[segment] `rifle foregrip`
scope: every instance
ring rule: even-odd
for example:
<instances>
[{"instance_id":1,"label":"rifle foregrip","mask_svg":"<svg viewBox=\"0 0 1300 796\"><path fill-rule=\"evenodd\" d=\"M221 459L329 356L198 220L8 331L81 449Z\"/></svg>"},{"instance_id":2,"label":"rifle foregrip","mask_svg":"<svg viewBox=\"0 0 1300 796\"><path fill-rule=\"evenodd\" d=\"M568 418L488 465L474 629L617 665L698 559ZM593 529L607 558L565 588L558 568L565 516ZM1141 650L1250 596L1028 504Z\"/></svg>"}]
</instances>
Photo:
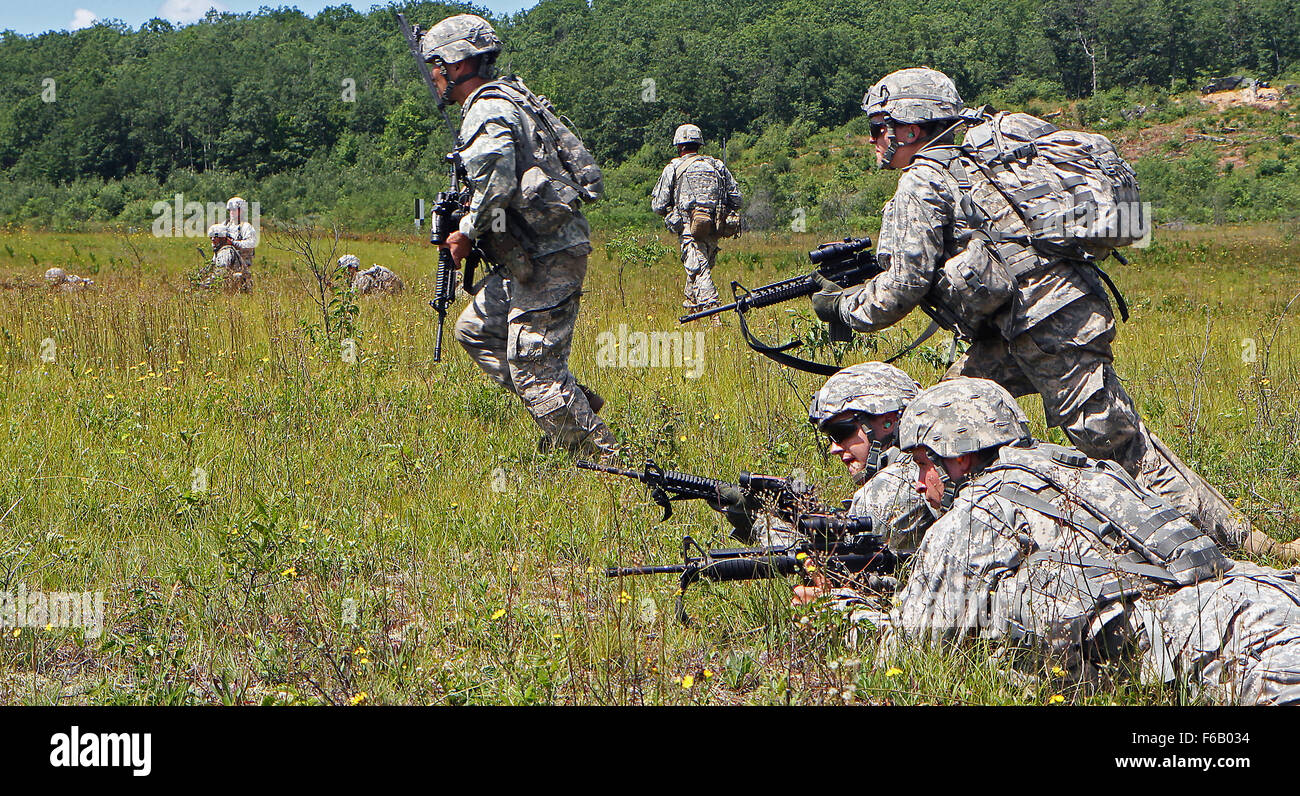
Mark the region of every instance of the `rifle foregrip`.
<instances>
[{"instance_id":1,"label":"rifle foregrip","mask_svg":"<svg viewBox=\"0 0 1300 796\"><path fill-rule=\"evenodd\" d=\"M715 561L699 570L699 577L710 581L723 582L745 580L765 579L794 574L802 569L796 557L785 555L737 558Z\"/></svg>"}]
</instances>

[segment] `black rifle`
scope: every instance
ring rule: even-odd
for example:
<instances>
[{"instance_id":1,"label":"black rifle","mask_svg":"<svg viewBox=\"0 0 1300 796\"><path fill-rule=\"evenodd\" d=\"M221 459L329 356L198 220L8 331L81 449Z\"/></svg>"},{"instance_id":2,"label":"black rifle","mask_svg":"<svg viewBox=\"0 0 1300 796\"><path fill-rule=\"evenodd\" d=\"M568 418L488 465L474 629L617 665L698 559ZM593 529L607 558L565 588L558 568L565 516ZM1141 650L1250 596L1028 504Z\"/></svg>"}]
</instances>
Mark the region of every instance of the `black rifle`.
<instances>
[{"instance_id":1,"label":"black rifle","mask_svg":"<svg viewBox=\"0 0 1300 796\"><path fill-rule=\"evenodd\" d=\"M440 362L445 319L457 293L457 266L445 244L449 235L457 230L471 197L465 170L458 153L460 146L458 132L447 114L444 101L420 52L419 33L408 24L403 14L395 13L413 59L448 128L454 147L453 151L445 156L449 169L449 188L437 195L433 208L430 229L430 243L439 247L438 264L435 279L435 299L428 303L438 313L439 322L432 361ZM465 260L465 273L462 283L467 293L474 294L478 288L474 283L474 273L482 258L481 252L476 246Z\"/></svg>"},{"instance_id":2,"label":"black rifle","mask_svg":"<svg viewBox=\"0 0 1300 796\"><path fill-rule=\"evenodd\" d=\"M858 238L847 238L843 241L823 244L807 254L809 259L817 268L818 273L843 287L850 287L867 281L882 271L876 261L870 237ZM733 294L737 299L729 304L716 306L680 317L679 322L684 323L734 310L742 315L751 309L766 307L812 294L821 289L812 272L749 290L736 281L732 282Z\"/></svg>"},{"instance_id":3,"label":"black rifle","mask_svg":"<svg viewBox=\"0 0 1300 796\"><path fill-rule=\"evenodd\" d=\"M808 372L830 375L841 368L794 357L784 352L798 345L797 340L774 346L759 341L749 330L745 316L748 311L811 295L821 289L816 278L818 274L845 288L864 283L883 271L871 249L872 242L869 236L822 244L808 254L809 260L817 268L814 272L780 281L750 290L745 288L737 281L730 283L735 301L729 304L717 306L679 317L679 322L685 323L731 310L736 310L743 338L751 348L784 365ZM841 324L831 324L830 335L832 342L846 342L852 338L851 330Z\"/></svg>"},{"instance_id":4,"label":"black rifle","mask_svg":"<svg viewBox=\"0 0 1300 796\"><path fill-rule=\"evenodd\" d=\"M649 488L651 499L665 510L663 521L671 517L673 501L699 499L720 503L724 492L738 492L749 497L767 497L773 502L777 511L787 516L796 516L802 503L807 502L808 494L798 489L790 479L742 472L737 484L681 472L664 470L652 461L647 461L643 472L603 465L579 459L577 467L634 479L643 483Z\"/></svg>"},{"instance_id":5,"label":"black rifle","mask_svg":"<svg viewBox=\"0 0 1300 796\"><path fill-rule=\"evenodd\" d=\"M810 540L786 546L704 550L689 536L683 538L683 564L636 567L608 567L606 577L622 577L652 574L681 574L676 601L676 616L683 625L691 624L684 607L684 595L690 585L702 579L714 582L765 579L796 574L811 576L815 571L824 570L834 577L844 578L856 573L890 574L901 559L883 543L879 535L871 534L871 518L829 518L827 532L817 534Z\"/></svg>"},{"instance_id":6,"label":"black rifle","mask_svg":"<svg viewBox=\"0 0 1300 796\"><path fill-rule=\"evenodd\" d=\"M817 268L816 272L776 282L749 291L734 280L731 287L736 300L730 304L713 307L681 317L678 322L684 323L734 309L738 315L742 336L751 348L781 364L803 371L823 375L833 375L841 366L820 363L795 357L784 352L798 345L797 340L775 346L762 343L750 331L744 314L751 309L769 306L812 294L821 289L814 275L819 274L843 288L852 287L867 282L884 271L871 249L872 243L869 236L822 244L808 254L809 259ZM891 363L913 350L941 328L956 332L960 329L959 319L951 312L927 299L918 306L933 322L915 341L885 361ZM830 338L833 342L846 342L852 338L852 331L841 323L831 323Z\"/></svg>"}]
</instances>

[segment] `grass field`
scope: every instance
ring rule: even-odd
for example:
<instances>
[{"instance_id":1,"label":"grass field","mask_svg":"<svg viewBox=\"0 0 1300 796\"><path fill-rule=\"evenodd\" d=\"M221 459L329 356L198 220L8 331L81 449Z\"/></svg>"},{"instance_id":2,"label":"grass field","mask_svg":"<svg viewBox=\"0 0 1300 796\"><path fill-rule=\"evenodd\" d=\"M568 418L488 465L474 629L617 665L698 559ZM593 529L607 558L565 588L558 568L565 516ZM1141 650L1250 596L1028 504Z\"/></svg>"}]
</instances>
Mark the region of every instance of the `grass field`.
<instances>
[{"instance_id":1,"label":"grass field","mask_svg":"<svg viewBox=\"0 0 1300 796\"><path fill-rule=\"evenodd\" d=\"M34 704L374 704L1166 703L1180 695L1127 686L1087 695L1040 676L1004 673L982 648L946 654L917 650L887 662L846 646L837 620L788 608L788 581L700 587L687 597L698 625L683 629L671 616L676 581L668 576L609 581L606 565L674 561L685 533L711 546L728 546L724 524L704 506L683 504L666 523L639 485L575 470L566 456L536 454L537 429L517 401L490 384L449 337L442 364L433 364L433 253L418 240L347 240L340 249L393 268L409 285L400 298L360 300L354 364L323 334L303 270L269 232L258 252L255 291L251 296L195 293L187 279L207 241L135 235L11 233L0 240L0 329L4 378L0 486L0 591L103 592L103 635L77 628L7 627L0 638L0 702ZM1153 429L1266 530L1288 540L1300 529L1300 300L1300 229L1277 226L1157 232L1156 244L1110 270L1134 308L1116 343L1117 367ZM672 251L652 266L613 255L601 239L593 256L571 367L609 400L603 413L635 464L650 455L665 466L733 481L741 470L786 474L798 467L828 501L850 495L851 483L806 422L806 402L820 379L786 371L746 350L734 325L698 327L705 341L700 367L599 367L596 341L600 332L676 330L683 277ZM755 285L796 271L816 239L811 235L751 236L726 246L714 279ZM768 336L814 335L808 303L763 312ZM896 350L924 325L918 317L844 355L845 363ZM38 278L53 264L97 280L91 293L52 296ZM925 385L937 379L945 341L899 363ZM1039 434L1045 433L1036 399L1024 401Z\"/></svg>"}]
</instances>

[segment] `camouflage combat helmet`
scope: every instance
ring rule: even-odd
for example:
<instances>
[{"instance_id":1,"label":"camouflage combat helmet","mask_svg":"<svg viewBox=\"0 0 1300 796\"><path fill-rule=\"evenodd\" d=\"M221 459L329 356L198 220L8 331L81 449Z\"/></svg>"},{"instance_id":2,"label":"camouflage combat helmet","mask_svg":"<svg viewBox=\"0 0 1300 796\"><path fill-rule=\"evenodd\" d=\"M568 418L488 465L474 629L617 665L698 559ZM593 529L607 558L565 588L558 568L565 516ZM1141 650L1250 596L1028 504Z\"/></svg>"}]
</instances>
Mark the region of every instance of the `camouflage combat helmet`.
<instances>
[{"instance_id":1,"label":"camouflage combat helmet","mask_svg":"<svg viewBox=\"0 0 1300 796\"><path fill-rule=\"evenodd\" d=\"M860 412L877 415L903 410L918 393L919 385L902 370L882 362L865 362L842 369L833 374L814 395L809 410L809 421L818 426L838 414L848 411Z\"/></svg>"},{"instance_id":2,"label":"camouflage combat helmet","mask_svg":"<svg viewBox=\"0 0 1300 796\"><path fill-rule=\"evenodd\" d=\"M460 14L445 19L436 24L425 33L421 42L421 53L427 62L456 63L471 57L499 53L504 45L490 24L484 18L471 14Z\"/></svg>"},{"instance_id":3,"label":"camouflage combat helmet","mask_svg":"<svg viewBox=\"0 0 1300 796\"><path fill-rule=\"evenodd\" d=\"M44 273L44 277L46 280L56 284L65 280L66 276L64 269L57 267L51 267Z\"/></svg>"},{"instance_id":4,"label":"camouflage combat helmet","mask_svg":"<svg viewBox=\"0 0 1300 796\"><path fill-rule=\"evenodd\" d=\"M229 237L229 232L226 226L223 224L218 223L210 226L207 231L207 237L210 239Z\"/></svg>"},{"instance_id":5,"label":"camouflage combat helmet","mask_svg":"<svg viewBox=\"0 0 1300 796\"><path fill-rule=\"evenodd\" d=\"M891 73L872 86L863 98L862 109L870 116L883 114L894 121L905 124L918 124L959 118L963 103L954 83L947 75L932 69L922 67L904 69Z\"/></svg>"},{"instance_id":6,"label":"camouflage combat helmet","mask_svg":"<svg viewBox=\"0 0 1300 796\"><path fill-rule=\"evenodd\" d=\"M698 126L689 123L680 125L675 131L673 139L673 145L676 146L693 143L703 145L703 139L702 132Z\"/></svg>"},{"instance_id":7,"label":"camouflage combat helmet","mask_svg":"<svg viewBox=\"0 0 1300 796\"><path fill-rule=\"evenodd\" d=\"M345 254L338 259L338 266L342 268L360 268L360 259L355 255L349 254Z\"/></svg>"},{"instance_id":8,"label":"camouflage combat helmet","mask_svg":"<svg viewBox=\"0 0 1300 796\"><path fill-rule=\"evenodd\" d=\"M242 198L238 196L234 196L229 199L226 204L227 213L230 214L237 211L241 222L247 219L248 203Z\"/></svg>"},{"instance_id":9,"label":"camouflage combat helmet","mask_svg":"<svg viewBox=\"0 0 1300 796\"><path fill-rule=\"evenodd\" d=\"M966 377L956 377L939 383L921 392L906 409L900 422L899 445L904 451L923 446L942 458L950 458L1023 440L1030 437L1025 414L1010 393L993 381Z\"/></svg>"},{"instance_id":10,"label":"camouflage combat helmet","mask_svg":"<svg viewBox=\"0 0 1300 796\"><path fill-rule=\"evenodd\" d=\"M831 376L813 397L809 410L809 419L819 430L826 431L825 424L836 416L847 412L880 415L903 410L917 394L919 386L911 377L896 367L880 362L864 362L841 370ZM888 449L895 447L897 440L896 426L885 438L878 438L869 425L860 425L870 443L863 469L853 475L853 480L860 485L874 476L886 462L883 457Z\"/></svg>"}]
</instances>

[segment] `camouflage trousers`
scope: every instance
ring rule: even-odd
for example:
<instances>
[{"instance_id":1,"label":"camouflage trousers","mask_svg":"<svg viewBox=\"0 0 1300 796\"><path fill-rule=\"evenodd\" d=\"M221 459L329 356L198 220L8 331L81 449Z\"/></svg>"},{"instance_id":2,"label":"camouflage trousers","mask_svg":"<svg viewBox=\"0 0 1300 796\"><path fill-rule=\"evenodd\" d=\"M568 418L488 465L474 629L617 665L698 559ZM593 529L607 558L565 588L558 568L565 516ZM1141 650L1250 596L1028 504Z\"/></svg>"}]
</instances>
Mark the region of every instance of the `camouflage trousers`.
<instances>
[{"instance_id":1,"label":"camouflage trousers","mask_svg":"<svg viewBox=\"0 0 1300 796\"><path fill-rule=\"evenodd\" d=\"M1195 473L1147 429L1114 369L1111 345L1115 332L1112 312L1106 298L1090 295L1074 301L1009 342L997 337L978 340L945 374L945 378L964 376L993 379L1017 397L1037 393L1042 397L1047 423L1061 428L1076 447L1093 458L1115 460L1143 486L1173 502L1191 521L1224 547L1239 549L1251 534L1251 524L1210 484Z\"/></svg>"},{"instance_id":2,"label":"camouflage trousers","mask_svg":"<svg viewBox=\"0 0 1300 796\"><path fill-rule=\"evenodd\" d=\"M686 272L685 297L683 305L687 310L692 310L719 302L719 294L711 276L711 270L715 262L719 248L716 237L692 234L689 229L684 229L680 236L681 260Z\"/></svg>"},{"instance_id":3,"label":"camouflage trousers","mask_svg":"<svg viewBox=\"0 0 1300 796\"><path fill-rule=\"evenodd\" d=\"M1205 581L1179 589L1168 596L1137 602L1137 615L1141 618L1143 679L1164 684L1186 679L1193 692L1219 703L1246 705L1300 704L1300 591L1294 571L1286 572L1238 561L1222 579Z\"/></svg>"},{"instance_id":4,"label":"camouflage trousers","mask_svg":"<svg viewBox=\"0 0 1300 796\"><path fill-rule=\"evenodd\" d=\"M526 279L512 278L502 270L488 277L470 305L459 315L453 334L474 361L496 382L519 397L538 425L556 445L580 454L602 454L617 452L617 440L593 410L589 400L603 401L579 383L567 367L587 264L587 254L575 255L568 249L536 260L535 269Z\"/></svg>"}]
</instances>

